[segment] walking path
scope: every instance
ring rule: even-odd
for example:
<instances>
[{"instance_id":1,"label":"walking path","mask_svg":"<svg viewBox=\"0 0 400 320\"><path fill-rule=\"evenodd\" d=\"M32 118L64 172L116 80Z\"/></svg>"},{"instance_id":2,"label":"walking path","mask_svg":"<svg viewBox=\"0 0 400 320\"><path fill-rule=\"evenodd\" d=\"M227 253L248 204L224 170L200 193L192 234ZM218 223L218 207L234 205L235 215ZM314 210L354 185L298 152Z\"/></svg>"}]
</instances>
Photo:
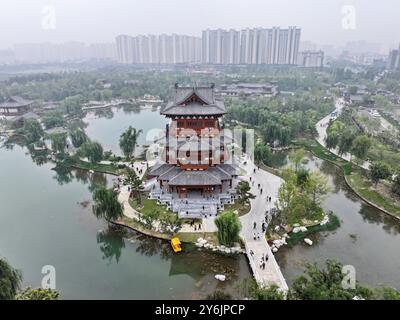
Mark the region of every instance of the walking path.
<instances>
[{"instance_id":1,"label":"walking path","mask_svg":"<svg viewBox=\"0 0 400 320\"><path fill-rule=\"evenodd\" d=\"M326 148L326 144L325 140L327 136L327 129L331 118L331 114L326 115L324 118L317 122L316 127L317 133L318 131L318 136L316 140L323 146ZM339 98L335 100L335 110L337 113L339 116L345 106L345 101L341 98ZM329 151L332 152L332 153L349 162L351 162L351 155L348 153L341 155L340 156L337 148ZM369 170L370 163L366 161L360 166L365 169Z\"/></svg>"},{"instance_id":2,"label":"walking path","mask_svg":"<svg viewBox=\"0 0 400 320\"><path fill-rule=\"evenodd\" d=\"M251 200L251 209L249 213L240 217L242 228L240 234L243 240L251 268L255 279L260 286L267 286L275 284L283 291L287 291L288 287L279 267L262 231L262 223L264 222L266 227L266 210L269 214L272 207L277 199L278 190L282 182L280 178L268 172L255 167L250 159L246 159L246 165L240 165L247 173L243 178L248 181L251 178L254 184L250 181L251 191L256 197ZM124 215L135 220L140 220L139 213L129 205L129 196L130 192L127 186L121 186L118 198L123 205L124 209ZM180 232L197 232L201 233L208 232L216 232L217 230L214 222L215 216L203 218L201 230L196 230L188 224L183 225ZM135 162L134 166L138 173L141 168L143 176L146 167L146 162ZM154 221L154 228L158 230L158 221ZM256 233L256 239L253 238ZM271 196L271 201L268 200ZM254 222L256 223L255 229Z\"/></svg>"},{"instance_id":3,"label":"walking path","mask_svg":"<svg viewBox=\"0 0 400 320\"><path fill-rule=\"evenodd\" d=\"M255 279L260 286L268 286L275 283L281 290L288 291L288 286L278 265L262 230L262 223L265 221L267 209L269 215L271 210L274 206L275 201L277 200L278 190L282 182L280 178L268 172L254 166L250 159L246 159L247 164L241 167L246 170L247 174L244 178L250 183L251 191L256 197L251 200L251 211L247 214L240 217L242 228L240 234L245 244L246 251L253 273ZM265 262L265 266L262 266L263 261ZM256 227L254 229L254 223L256 223ZM251 176L252 183L249 181ZM268 200L271 196L271 201ZM267 256L267 261L264 260Z\"/></svg>"}]
</instances>

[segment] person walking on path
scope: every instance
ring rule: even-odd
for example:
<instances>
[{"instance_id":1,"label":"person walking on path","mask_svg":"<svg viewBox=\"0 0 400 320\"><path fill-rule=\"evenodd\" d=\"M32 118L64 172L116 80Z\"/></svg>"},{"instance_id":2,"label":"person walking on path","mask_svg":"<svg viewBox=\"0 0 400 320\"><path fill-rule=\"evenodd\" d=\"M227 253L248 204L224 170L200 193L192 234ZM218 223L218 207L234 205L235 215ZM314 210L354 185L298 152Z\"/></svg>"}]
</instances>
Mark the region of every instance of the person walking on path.
<instances>
[{"instance_id":1,"label":"person walking on path","mask_svg":"<svg viewBox=\"0 0 400 320\"><path fill-rule=\"evenodd\" d=\"M255 221L253 224L253 230L254 228L255 230L257 225Z\"/></svg>"}]
</instances>

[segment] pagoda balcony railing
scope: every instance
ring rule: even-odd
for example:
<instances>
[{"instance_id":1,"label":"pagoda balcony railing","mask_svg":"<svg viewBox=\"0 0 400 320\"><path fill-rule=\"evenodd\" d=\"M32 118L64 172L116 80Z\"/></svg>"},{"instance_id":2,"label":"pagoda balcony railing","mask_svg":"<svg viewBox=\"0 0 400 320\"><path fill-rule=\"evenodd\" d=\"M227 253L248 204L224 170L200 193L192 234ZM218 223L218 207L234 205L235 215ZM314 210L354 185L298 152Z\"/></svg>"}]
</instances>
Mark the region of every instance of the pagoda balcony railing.
<instances>
[{"instance_id":1,"label":"pagoda balcony railing","mask_svg":"<svg viewBox=\"0 0 400 320\"><path fill-rule=\"evenodd\" d=\"M208 127L206 128L197 129L191 128L170 128L169 133L171 135L179 137L185 137L189 135L192 135L194 131L198 136L209 136L211 137L218 136L220 132L219 128Z\"/></svg>"}]
</instances>

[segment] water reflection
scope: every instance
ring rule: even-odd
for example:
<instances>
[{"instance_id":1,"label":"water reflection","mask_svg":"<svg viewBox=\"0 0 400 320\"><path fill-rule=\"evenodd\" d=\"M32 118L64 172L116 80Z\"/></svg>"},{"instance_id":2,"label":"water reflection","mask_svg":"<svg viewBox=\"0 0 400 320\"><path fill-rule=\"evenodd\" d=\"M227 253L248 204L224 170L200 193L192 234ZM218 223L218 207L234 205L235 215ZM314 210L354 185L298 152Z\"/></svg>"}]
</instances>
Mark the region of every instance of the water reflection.
<instances>
[{"instance_id":1,"label":"water reflection","mask_svg":"<svg viewBox=\"0 0 400 320\"><path fill-rule=\"evenodd\" d=\"M400 225L396 219L386 214L381 212L377 212L377 210L371 206L366 204L363 204L360 209L359 213L364 221L372 224L381 225L384 230L388 233L395 235L399 234L400 230Z\"/></svg>"},{"instance_id":2,"label":"water reflection","mask_svg":"<svg viewBox=\"0 0 400 320\"><path fill-rule=\"evenodd\" d=\"M150 256L159 255L161 259L166 260L171 259L172 255L172 251L170 246L168 242L163 240L153 238L137 233L130 237L130 241L136 243L136 252L146 256Z\"/></svg>"},{"instance_id":3,"label":"water reflection","mask_svg":"<svg viewBox=\"0 0 400 320\"><path fill-rule=\"evenodd\" d=\"M59 185L63 185L71 183L73 181L74 177L70 169L64 166L59 166L53 169L54 170L56 174L52 177L58 182Z\"/></svg>"},{"instance_id":4,"label":"water reflection","mask_svg":"<svg viewBox=\"0 0 400 320\"><path fill-rule=\"evenodd\" d=\"M100 244L100 250L103 254L103 260L108 260L108 264L111 264L114 258L116 263L118 263L122 253L122 249L125 248L125 242L124 238L126 234L126 230L122 227L113 225L109 225L106 230L102 230L97 233L97 243Z\"/></svg>"},{"instance_id":5,"label":"water reflection","mask_svg":"<svg viewBox=\"0 0 400 320\"><path fill-rule=\"evenodd\" d=\"M140 106L137 104L125 104L121 106L125 114L128 115L132 113L140 113Z\"/></svg>"},{"instance_id":6,"label":"water reflection","mask_svg":"<svg viewBox=\"0 0 400 320\"><path fill-rule=\"evenodd\" d=\"M89 191L93 192L96 187L101 186L106 186L110 187L117 178L111 175L106 174L102 173L96 172L91 173L90 171L82 169L76 168L72 168L64 166L57 166L53 169L56 174L52 177L61 185L69 184L75 180L84 184L88 184Z\"/></svg>"},{"instance_id":7,"label":"water reflection","mask_svg":"<svg viewBox=\"0 0 400 320\"><path fill-rule=\"evenodd\" d=\"M99 118L112 119L114 117L114 113L112 109L110 108L108 109L99 109L95 111L94 110L94 115Z\"/></svg>"},{"instance_id":8,"label":"water reflection","mask_svg":"<svg viewBox=\"0 0 400 320\"><path fill-rule=\"evenodd\" d=\"M312 171L318 169L328 177L328 183L333 191L329 193L323 203L324 209L333 211L341 221L341 227L333 232L325 232L310 236L314 243L311 247L302 243L292 248L286 247L280 249L276 256L284 274L289 283L301 273L306 262L324 263L325 259L334 259L346 264L354 265L357 269L357 276L359 281L375 286L382 282L400 289L399 275L400 265L400 243L399 239L400 227L399 221L362 201L347 185L340 169L328 162L307 154L308 162L302 166Z\"/></svg>"}]
</instances>

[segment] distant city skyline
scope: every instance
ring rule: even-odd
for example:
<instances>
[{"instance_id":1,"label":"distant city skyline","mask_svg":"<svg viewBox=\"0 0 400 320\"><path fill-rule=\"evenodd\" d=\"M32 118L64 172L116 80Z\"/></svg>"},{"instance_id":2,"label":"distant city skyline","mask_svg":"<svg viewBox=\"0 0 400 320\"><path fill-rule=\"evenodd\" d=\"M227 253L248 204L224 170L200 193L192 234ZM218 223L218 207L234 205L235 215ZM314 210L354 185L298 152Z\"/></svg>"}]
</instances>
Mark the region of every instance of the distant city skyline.
<instances>
[{"instance_id":1,"label":"distant city skyline","mask_svg":"<svg viewBox=\"0 0 400 320\"><path fill-rule=\"evenodd\" d=\"M200 37L202 29L219 29L269 28L275 25L281 26L296 25L302 29L302 38L315 43L319 46L330 45L337 47L344 46L346 42L364 41L378 44L380 53L388 53L390 48L397 48L400 40L400 35L387 30L400 30L400 21L397 17L400 10L400 3L395 0L368 2L357 0L346 1L340 0L322 1L318 0L290 1L249 0L245 1L231 0L203 0L200 5L197 1L163 0L132 1L116 0L112 1L102 0L71 0L67 1L43 0L2 0L0 6L0 28L8 31L1 34L0 49L12 49L15 44L28 43L61 43L73 41L88 43L111 43L118 34L139 35L173 33Z\"/></svg>"}]
</instances>

